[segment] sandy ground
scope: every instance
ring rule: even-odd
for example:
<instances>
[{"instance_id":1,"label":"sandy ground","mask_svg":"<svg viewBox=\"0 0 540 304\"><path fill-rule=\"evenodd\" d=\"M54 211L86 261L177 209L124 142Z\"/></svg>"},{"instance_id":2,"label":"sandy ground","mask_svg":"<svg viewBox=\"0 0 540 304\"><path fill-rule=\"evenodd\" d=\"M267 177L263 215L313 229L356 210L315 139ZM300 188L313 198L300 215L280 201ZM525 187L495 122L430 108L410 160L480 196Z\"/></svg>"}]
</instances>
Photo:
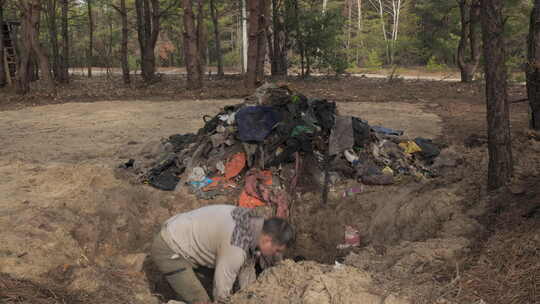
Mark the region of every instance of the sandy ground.
<instances>
[{"instance_id":1,"label":"sandy ground","mask_svg":"<svg viewBox=\"0 0 540 304\"><path fill-rule=\"evenodd\" d=\"M80 162L90 162L110 165L117 161L115 154L121 146L129 142L137 142L133 145L143 144L150 140L155 140L172 134L194 132L203 125L202 115L215 115L223 106L240 102L240 100L200 100L196 101L172 101L166 102L126 101L83 103L70 103L29 108L18 111L3 111L0 120L0 140L3 144L0 152L1 162L21 161L30 163L65 162L73 163ZM420 136L431 138L437 137L441 132L441 120L437 115L425 112L420 105L393 102L385 103L351 103L338 104L338 109L343 114L369 118L370 124L405 130L411 137Z\"/></svg>"},{"instance_id":2,"label":"sandy ground","mask_svg":"<svg viewBox=\"0 0 540 304\"><path fill-rule=\"evenodd\" d=\"M157 146L159 139L178 133L194 132L203 125L202 115L214 115L225 105L237 103L239 99L203 100L168 100L156 101L143 100L82 102L30 107L0 113L0 247L0 272L32 281L42 286L76 293L80 300L72 303L157 303L155 288L137 265L148 251L149 242L161 223L173 214L208 204L181 193L159 191L118 177L116 167L130 157L138 159ZM275 269L247 291L235 296L234 303L369 303L433 303L445 297L456 281L443 270L468 251L474 235L485 231L476 219L495 196L486 194L484 182L487 165L487 148L465 149L462 144L464 138L471 133L483 134L485 127L485 108L475 88L440 84L420 95L416 90L435 86L430 83L423 84L403 83L399 85L368 81L357 91L339 89L343 82L332 82L337 87L320 94L340 96L338 107L341 114L359 116L372 124L405 130L407 136L435 138L450 144L461 165L445 172L444 177L429 182L400 184L384 187L367 187L361 196L341 199L341 188L332 193L329 205L320 207L308 193L294 209L300 238L294 251L310 259L329 262L339 255L346 257L347 268L337 269L311 262L304 264L286 264ZM516 180L539 175L540 145L522 134L515 138ZM335 246L342 240L344 224L357 226L370 245L353 252L336 252ZM522 103L513 106L512 123L514 131L525 129L526 108ZM317 95L330 80L311 84L311 94ZM524 201L534 200L536 194L525 191L519 193ZM504 192L504 202L515 194ZM462 97L465 88L473 97ZM260 296L266 294L273 296L262 300Z\"/></svg>"},{"instance_id":3,"label":"sandy ground","mask_svg":"<svg viewBox=\"0 0 540 304\"><path fill-rule=\"evenodd\" d=\"M216 114L222 106L239 102L239 100L198 100L194 101L126 101L60 104L26 108L18 111L3 111L0 120L0 140L3 144L0 151L0 237L4 242L0 254L0 271L45 284L51 284L51 273L62 267L73 270L69 272L70 281L63 277L58 281L70 282L66 288L93 293L107 285L107 280L101 277L97 269L118 262L118 254L143 251L158 224L172 213L198 206L195 202L179 201L177 194L159 191L146 187L130 184L115 177L114 168L129 156L136 157L141 150L150 149L161 138L178 133L194 132L203 125L202 116ZM437 137L441 130L441 120L437 115L424 112L419 105L400 103L348 103L339 105L340 112L363 117L369 116L370 122L404 130L412 136ZM154 205L160 202L160 207L145 211L139 206Z\"/></svg>"}]
</instances>

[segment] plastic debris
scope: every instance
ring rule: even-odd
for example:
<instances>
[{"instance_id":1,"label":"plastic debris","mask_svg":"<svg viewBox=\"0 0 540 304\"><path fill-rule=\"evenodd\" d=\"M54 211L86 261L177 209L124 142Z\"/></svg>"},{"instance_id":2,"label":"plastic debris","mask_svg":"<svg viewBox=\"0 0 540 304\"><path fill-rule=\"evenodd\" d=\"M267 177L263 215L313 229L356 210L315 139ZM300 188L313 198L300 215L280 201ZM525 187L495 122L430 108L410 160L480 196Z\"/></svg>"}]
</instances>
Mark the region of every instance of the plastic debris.
<instances>
[{"instance_id":1,"label":"plastic debris","mask_svg":"<svg viewBox=\"0 0 540 304\"><path fill-rule=\"evenodd\" d=\"M360 238L359 231L351 226L347 225L345 228L344 243L337 246L338 249L346 249L352 247L358 247L360 244Z\"/></svg>"}]
</instances>

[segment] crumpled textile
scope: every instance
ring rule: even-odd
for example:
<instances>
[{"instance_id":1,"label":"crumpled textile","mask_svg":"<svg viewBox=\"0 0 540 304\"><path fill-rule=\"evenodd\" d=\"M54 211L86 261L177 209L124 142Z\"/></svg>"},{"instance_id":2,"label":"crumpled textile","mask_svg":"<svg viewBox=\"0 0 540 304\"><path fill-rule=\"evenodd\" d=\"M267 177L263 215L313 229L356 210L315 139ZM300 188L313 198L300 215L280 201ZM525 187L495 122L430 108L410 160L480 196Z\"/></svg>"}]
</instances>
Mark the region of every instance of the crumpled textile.
<instances>
[{"instance_id":1,"label":"crumpled textile","mask_svg":"<svg viewBox=\"0 0 540 304\"><path fill-rule=\"evenodd\" d=\"M265 205L265 203L273 204L277 206L276 216L284 218L288 218L288 196L284 190L279 190L272 187L272 171L261 171L256 169L252 169L246 174L245 181L245 186L239 200L239 206L244 207L253 208L257 206Z\"/></svg>"},{"instance_id":2,"label":"crumpled textile","mask_svg":"<svg viewBox=\"0 0 540 304\"><path fill-rule=\"evenodd\" d=\"M245 187L240 196L239 201L239 206L249 208L253 208L266 205L262 197L260 200L256 187L257 187L257 183L261 183L265 185L272 186L272 171L259 171L259 172L246 176L246 182ZM251 193L255 193L255 195L250 195Z\"/></svg>"},{"instance_id":3,"label":"crumpled textile","mask_svg":"<svg viewBox=\"0 0 540 304\"><path fill-rule=\"evenodd\" d=\"M238 138L244 142L251 142L249 141L262 142L269 135L274 127L281 119L278 111L276 111L273 107L263 106L248 106L239 110L236 115L236 121L238 128Z\"/></svg>"},{"instance_id":4,"label":"crumpled textile","mask_svg":"<svg viewBox=\"0 0 540 304\"><path fill-rule=\"evenodd\" d=\"M197 182L203 181L206 177L206 173L204 169L201 167L194 167L188 176L188 181L192 181Z\"/></svg>"},{"instance_id":5,"label":"crumpled textile","mask_svg":"<svg viewBox=\"0 0 540 304\"><path fill-rule=\"evenodd\" d=\"M399 136L403 135L404 131L400 130L396 130L380 126L371 126L371 129L376 132L379 133L386 135L390 135Z\"/></svg>"},{"instance_id":6,"label":"crumpled textile","mask_svg":"<svg viewBox=\"0 0 540 304\"><path fill-rule=\"evenodd\" d=\"M360 147L361 147L369 143L370 137L370 127L368 123L368 122L356 117L352 117L352 124L354 136L354 145Z\"/></svg>"},{"instance_id":7,"label":"crumpled textile","mask_svg":"<svg viewBox=\"0 0 540 304\"><path fill-rule=\"evenodd\" d=\"M335 155L353 147L355 143L355 140L353 128L353 121L351 116L335 116L335 123L334 127L331 132L329 140L329 155Z\"/></svg>"},{"instance_id":8,"label":"crumpled textile","mask_svg":"<svg viewBox=\"0 0 540 304\"><path fill-rule=\"evenodd\" d=\"M429 161L431 161L440 154L440 150L432 141L432 140L419 137L418 137L414 139L414 141L422 150L420 154L423 158Z\"/></svg>"},{"instance_id":9,"label":"crumpled textile","mask_svg":"<svg viewBox=\"0 0 540 304\"><path fill-rule=\"evenodd\" d=\"M311 108L312 108L317 120L322 128L324 130L329 132L333 127L335 123L335 119L334 121L336 110L336 106L335 102L329 102L324 99L311 99L309 102Z\"/></svg>"},{"instance_id":10,"label":"crumpled textile","mask_svg":"<svg viewBox=\"0 0 540 304\"><path fill-rule=\"evenodd\" d=\"M236 183L233 182L232 179L240 174L246 165L246 155L242 152L238 152L231 157L227 162L224 167L225 172L224 176L218 176L212 177L212 183L211 183L203 188L203 191L207 191L219 189L232 188L236 188Z\"/></svg>"},{"instance_id":11,"label":"crumpled textile","mask_svg":"<svg viewBox=\"0 0 540 304\"><path fill-rule=\"evenodd\" d=\"M403 149L405 153L412 154L417 152L421 152L423 150L413 141L406 141L408 142L403 142L398 145Z\"/></svg>"},{"instance_id":12,"label":"crumpled textile","mask_svg":"<svg viewBox=\"0 0 540 304\"><path fill-rule=\"evenodd\" d=\"M180 180L177 175L181 173L181 171L177 165L178 160L177 156L173 153L172 153L163 157L154 168L150 169L146 177L145 181L150 185L156 188L167 191L171 191L175 189L177 184Z\"/></svg>"}]
</instances>

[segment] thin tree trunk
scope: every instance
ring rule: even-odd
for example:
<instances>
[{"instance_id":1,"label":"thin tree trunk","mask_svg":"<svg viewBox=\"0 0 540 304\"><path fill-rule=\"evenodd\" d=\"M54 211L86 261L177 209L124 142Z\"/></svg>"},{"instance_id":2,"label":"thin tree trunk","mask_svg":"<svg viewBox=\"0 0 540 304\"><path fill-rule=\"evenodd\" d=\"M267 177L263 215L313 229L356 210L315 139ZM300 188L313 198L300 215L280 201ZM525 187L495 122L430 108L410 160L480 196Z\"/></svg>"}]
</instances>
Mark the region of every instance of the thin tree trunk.
<instances>
[{"instance_id":1,"label":"thin tree trunk","mask_svg":"<svg viewBox=\"0 0 540 304\"><path fill-rule=\"evenodd\" d=\"M247 10L247 5L246 1L249 1L247 0L241 0L242 4L242 71L243 73L247 73L248 58L248 41Z\"/></svg>"},{"instance_id":2,"label":"thin tree trunk","mask_svg":"<svg viewBox=\"0 0 540 304\"><path fill-rule=\"evenodd\" d=\"M378 0L379 6L379 15L384 39L386 47L386 54L388 62L392 63L392 61L390 53L390 48L386 30L386 27L384 17L384 13L383 9L382 0Z\"/></svg>"},{"instance_id":3,"label":"thin tree trunk","mask_svg":"<svg viewBox=\"0 0 540 304\"><path fill-rule=\"evenodd\" d=\"M201 82L206 70L207 60L208 59L207 54L207 34L206 27L204 23L204 4L203 0L198 0L197 5L196 28L196 32L197 46L199 54L199 63L198 67L199 71L199 75L201 76Z\"/></svg>"},{"instance_id":4,"label":"thin tree trunk","mask_svg":"<svg viewBox=\"0 0 540 304\"><path fill-rule=\"evenodd\" d=\"M4 50L4 25L3 12L4 0L0 0L0 88L5 87L7 83L7 74L10 71L6 71L5 68L4 57L5 59Z\"/></svg>"},{"instance_id":5,"label":"thin tree trunk","mask_svg":"<svg viewBox=\"0 0 540 304\"><path fill-rule=\"evenodd\" d=\"M217 7L215 3L215 0L210 0L210 8L211 16L213 24L215 44L216 50L217 62L217 66L218 70L217 75L220 77L224 75L223 66L223 58L221 48L221 40L219 30L219 23L218 12Z\"/></svg>"},{"instance_id":6,"label":"thin tree trunk","mask_svg":"<svg viewBox=\"0 0 540 304\"><path fill-rule=\"evenodd\" d=\"M298 41L300 52L301 73L301 76L304 77L305 75L304 69L305 55L305 50L302 37L301 36L299 16L299 10L298 1L294 1L294 11L295 19L294 24L295 22L296 37L297 35L296 40Z\"/></svg>"},{"instance_id":7,"label":"thin tree trunk","mask_svg":"<svg viewBox=\"0 0 540 304\"><path fill-rule=\"evenodd\" d=\"M357 24L358 33L359 35L362 29L362 0L357 0L357 6L358 12L357 10L358 16L358 20L357 18L358 23Z\"/></svg>"},{"instance_id":8,"label":"thin tree trunk","mask_svg":"<svg viewBox=\"0 0 540 304\"><path fill-rule=\"evenodd\" d=\"M52 66L53 74L55 79L60 80L61 78L60 61L60 57L58 41L57 15L57 9L56 11L57 4L57 0L47 0L47 17L49 33L50 42L52 51Z\"/></svg>"},{"instance_id":9,"label":"thin tree trunk","mask_svg":"<svg viewBox=\"0 0 540 304\"><path fill-rule=\"evenodd\" d=\"M155 54L154 52L160 29L160 18L161 14L160 9L160 0L136 0L135 2L137 14L137 21L138 37L141 53L141 70L143 78L146 82L151 82L155 80Z\"/></svg>"},{"instance_id":10,"label":"thin tree trunk","mask_svg":"<svg viewBox=\"0 0 540 304\"><path fill-rule=\"evenodd\" d=\"M94 26L92 10L92 0L87 0L88 19L89 23L89 42L87 54L87 61L88 67L87 74L90 79L92 76L93 54L93 46Z\"/></svg>"},{"instance_id":11,"label":"thin tree trunk","mask_svg":"<svg viewBox=\"0 0 540 304\"><path fill-rule=\"evenodd\" d=\"M248 57L248 64L247 71L244 83L247 88L255 88L263 82L264 78L264 63L266 52L266 36L265 32L267 27L267 19L269 8L269 4L268 0L248 0L249 12L249 34Z\"/></svg>"},{"instance_id":12,"label":"thin tree trunk","mask_svg":"<svg viewBox=\"0 0 540 304\"><path fill-rule=\"evenodd\" d=\"M480 63L481 47L479 35L479 20L480 16L479 12L480 10L479 3L475 0L458 0L461 18L461 28L460 41L458 47L457 58L458 66L461 72L461 82L469 82L473 81L475 73ZM467 52L469 52L469 56L467 56Z\"/></svg>"},{"instance_id":13,"label":"thin tree trunk","mask_svg":"<svg viewBox=\"0 0 540 304\"><path fill-rule=\"evenodd\" d=\"M347 48L347 61L349 61L350 49L351 45L352 31L352 0L348 0L346 1L348 17L347 32L347 40L346 44Z\"/></svg>"},{"instance_id":14,"label":"thin tree trunk","mask_svg":"<svg viewBox=\"0 0 540 304\"><path fill-rule=\"evenodd\" d=\"M540 132L540 0L534 0L534 7L531 14L528 43L528 58L526 74L527 78L527 90L529 106L529 127Z\"/></svg>"},{"instance_id":15,"label":"thin tree trunk","mask_svg":"<svg viewBox=\"0 0 540 304\"><path fill-rule=\"evenodd\" d=\"M61 70L61 82L65 83L69 83L69 37L68 20L69 4L69 0L62 0L62 41L63 45L62 50L61 62L60 66Z\"/></svg>"},{"instance_id":16,"label":"thin tree trunk","mask_svg":"<svg viewBox=\"0 0 540 304\"><path fill-rule=\"evenodd\" d=\"M487 119L488 127L488 149L489 153L488 184L488 189L495 189L505 185L512 176L513 166L509 117L509 107L507 97L507 76L505 62L504 27L503 14L503 4L504 0L481 0L481 12L483 45L485 61L486 83Z\"/></svg>"},{"instance_id":17,"label":"thin tree trunk","mask_svg":"<svg viewBox=\"0 0 540 304\"><path fill-rule=\"evenodd\" d=\"M268 53L271 63L271 75L274 77L281 77L287 75L287 61L288 39L288 33L285 24L286 17L290 11L290 4L288 0L283 1L277 0L272 0L272 27L273 31L267 30Z\"/></svg>"},{"instance_id":18,"label":"thin tree trunk","mask_svg":"<svg viewBox=\"0 0 540 304\"><path fill-rule=\"evenodd\" d=\"M120 7L122 22L122 34L121 57L121 62L123 75L123 79L125 84L130 84L130 75L128 57L128 43L129 37L127 12L125 0L120 0Z\"/></svg>"},{"instance_id":19,"label":"thin tree trunk","mask_svg":"<svg viewBox=\"0 0 540 304\"><path fill-rule=\"evenodd\" d=\"M27 94L30 90L30 77L29 72L30 62L31 46L32 48L30 33L29 33L32 29L31 20L30 22L28 3L21 3L22 18L21 23L22 23L21 36L20 38L22 47L20 51L20 64L18 68L17 93L22 95Z\"/></svg>"},{"instance_id":20,"label":"thin tree trunk","mask_svg":"<svg viewBox=\"0 0 540 304\"><path fill-rule=\"evenodd\" d=\"M183 0L184 16L184 48L185 60L187 72L187 84L189 89L200 89L202 86L202 76L200 73L200 53L198 49L197 34L195 23L195 16L194 14L191 0Z\"/></svg>"}]
</instances>

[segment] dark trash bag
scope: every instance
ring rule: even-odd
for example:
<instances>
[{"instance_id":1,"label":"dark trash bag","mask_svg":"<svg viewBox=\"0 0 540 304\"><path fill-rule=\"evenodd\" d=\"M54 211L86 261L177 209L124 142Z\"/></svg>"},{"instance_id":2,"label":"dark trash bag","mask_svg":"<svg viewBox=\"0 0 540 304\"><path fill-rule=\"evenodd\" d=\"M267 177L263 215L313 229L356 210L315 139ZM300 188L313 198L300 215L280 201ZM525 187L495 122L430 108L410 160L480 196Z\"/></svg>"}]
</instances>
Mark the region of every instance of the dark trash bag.
<instances>
[{"instance_id":1,"label":"dark trash bag","mask_svg":"<svg viewBox=\"0 0 540 304\"><path fill-rule=\"evenodd\" d=\"M174 154L169 154L160 161L154 168L150 169L147 179L149 185L162 190L171 191L175 189L177 184L180 180L176 175L181 173L181 169L177 167L177 156Z\"/></svg>"},{"instance_id":2,"label":"dark trash bag","mask_svg":"<svg viewBox=\"0 0 540 304\"><path fill-rule=\"evenodd\" d=\"M366 123L360 119L356 117L352 117L352 123L354 135L354 144L356 147L360 147L365 145L365 144L369 143L370 137L370 128L369 124Z\"/></svg>"},{"instance_id":3,"label":"dark trash bag","mask_svg":"<svg viewBox=\"0 0 540 304\"><path fill-rule=\"evenodd\" d=\"M323 99L313 99L310 101L310 105L314 113L319 124L323 129L324 131L329 132L334 126L335 122L336 106L335 102L329 102Z\"/></svg>"},{"instance_id":4,"label":"dark trash bag","mask_svg":"<svg viewBox=\"0 0 540 304\"><path fill-rule=\"evenodd\" d=\"M436 157L440 154L440 150L432 141L432 140L419 137L418 137L414 139L414 141L422 150L422 151L418 153L425 159L427 160L431 160Z\"/></svg>"},{"instance_id":5,"label":"dark trash bag","mask_svg":"<svg viewBox=\"0 0 540 304\"><path fill-rule=\"evenodd\" d=\"M197 136L195 134L191 133L186 133L188 134L179 134L171 135L168 140L173 146L174 148L174 152L177 153L181 151L189 146L189 144L193 143L197 140Z\"/></svg>"},{"instance_id":6,"label":"dark trash bag","mask_svg":"<svg viewBox=\"0 0 540 304\"><path fill-rule=\"evenodd\" d=\"M244 107L238 111L235 118L238 128L238 136L241 141L246 142L262 142L271 132L273 128L281 119L279 113L274 108L265 106L251 106L249 107Z\"/></svg>"}]
</instances>

